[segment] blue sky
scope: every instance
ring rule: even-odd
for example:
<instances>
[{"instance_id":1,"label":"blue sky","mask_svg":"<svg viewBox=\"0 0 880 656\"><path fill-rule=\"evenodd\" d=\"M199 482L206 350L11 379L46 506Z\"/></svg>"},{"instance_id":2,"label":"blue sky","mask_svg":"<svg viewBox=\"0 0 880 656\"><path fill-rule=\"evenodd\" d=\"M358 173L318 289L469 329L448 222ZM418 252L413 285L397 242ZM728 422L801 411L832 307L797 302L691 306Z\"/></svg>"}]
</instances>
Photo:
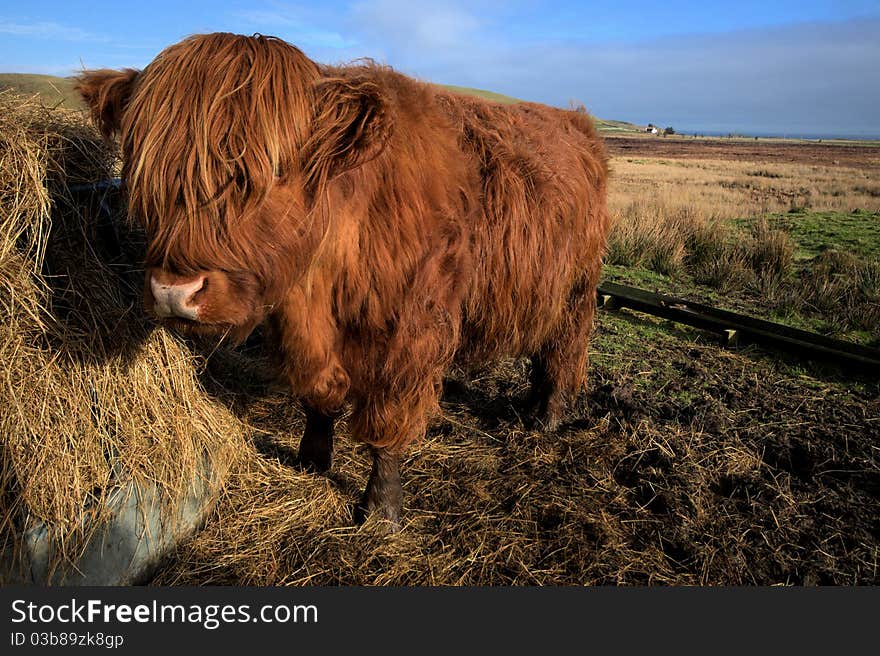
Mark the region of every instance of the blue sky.
<instances>
[{"instance_id":1,"label":"blue sky","mask_svg":"<svg viewBox=\"0 0 880 656\"><path fill-rule=\"evenodd\" d=\"M570 101L583 102L596 116L673 126L680 130L869 135L880 136L880 0L834 0L705 2L624 0L600 3L477 0L441 3L392 0L328 1L314 4L268 0L196 2L156 0L129 4L116 1L12 3L0 3L0 71L68 75L84 67L144 67L161 49L189 34L210 31L274 34L294 43L316 60L334 64L368 56L425 80L484 88L526 99L564 106Z\"/></svg>"}]
</instances>

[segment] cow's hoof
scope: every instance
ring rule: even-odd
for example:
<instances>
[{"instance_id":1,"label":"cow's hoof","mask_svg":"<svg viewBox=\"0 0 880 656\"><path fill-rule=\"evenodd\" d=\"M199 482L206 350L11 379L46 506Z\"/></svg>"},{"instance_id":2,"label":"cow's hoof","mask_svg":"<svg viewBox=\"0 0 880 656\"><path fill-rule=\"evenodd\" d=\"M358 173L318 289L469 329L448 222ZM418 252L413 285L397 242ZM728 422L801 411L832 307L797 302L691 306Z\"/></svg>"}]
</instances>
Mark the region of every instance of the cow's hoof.
<instances>
[{"instance_id":1,"label":"cow's hoof","mask_svg":"<svg viewBox=\"0 0 880 656\"><path fill-rule=\"evenodd\" d=\"M298 458L299 466L304 470L311 473L323 473L329 470L332 465L332 451L320 448L315 448L308 443L302 443L300 447Z\"/></svg>"},{"instance_id":2,"label":"cow's hoof","mask_svg":"<svg viewBox=\"0 0 880 656\"><path fill-rule=\"evenodd\" d=\"M561 413L545 411L533 414L528 424L528 428L532 430L550 433L555 432L561 427Z\"/></svg>"},{"instance_id":3,"label":"cow's hoof","mask_svg":"<svg viewBox=\"0 0 880 656\"><path fill-rule=\"evenodd\" d=\"M309 473L318 474L326 473L331 467L332 463L330 458L311 458L300 455L298 462L300 468L304 471Z\"/></svg>"},{"instance_id":4,"label":"cow's hoof","mask_svg":"<svg viewBox=\"0 0 880 656\"><path fill-rule=\"evenodd\" d=\"M400 509L394 507L391 503L377 504L370 504L367 499L362 499L356 506L354 512L354 517L356 525L362 525L369 519L375 521L388 530L389 533L397 533L401 530L400 517Z\"/></svg>"}]
</instances>

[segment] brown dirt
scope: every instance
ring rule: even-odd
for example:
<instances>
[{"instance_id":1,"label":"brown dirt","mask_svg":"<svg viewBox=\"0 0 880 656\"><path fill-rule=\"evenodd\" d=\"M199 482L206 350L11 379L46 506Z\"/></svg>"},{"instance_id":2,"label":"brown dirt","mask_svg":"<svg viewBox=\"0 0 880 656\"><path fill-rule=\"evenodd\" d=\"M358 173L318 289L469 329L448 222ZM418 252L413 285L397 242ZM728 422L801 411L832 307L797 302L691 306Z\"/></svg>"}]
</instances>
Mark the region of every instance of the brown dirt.
<instances>
[{"instance_id":1,"label":"brown dirt","mask_svg":"<svg viewBox=\"0 0 880 656\"><path fill-rule=\"evenodd\" d=\"M788 140L762 140L666 137L635 137L609 136L605 139L612 156L691 159L712 159L812 164L826 166L837 166L870 170L880 169L880 145L875 144L845 143L822 143Z\"/></svg>"},{"instance_id":2,"label":"brown dirt","mask_svg":"<svg viewBox=\"0 0 880 656\"><path fill-rule=\"evenodd\" d=\"M806 584L877 584L880 558L880 475L877 446L880 435L880 396L877 386L841 381L752 352L727 352L701 334L623 312L600 316L589 390L560 432L549 435L527 429L521 416L527 383L526 363L514 360L482 373L453 376L447 381L441 418L403 464L406 525L401 535L387 536L377 525L351 526L351 505L365 481L368 467L364 453L342 429L333 470L325 477L300 473L293 464L302 421L300 410L282 396L245 392L250 404L244 412L255 431L255 463L235 475L208 526L163 567L153 582L159 584Z\"/></svg>"}]
</instances>

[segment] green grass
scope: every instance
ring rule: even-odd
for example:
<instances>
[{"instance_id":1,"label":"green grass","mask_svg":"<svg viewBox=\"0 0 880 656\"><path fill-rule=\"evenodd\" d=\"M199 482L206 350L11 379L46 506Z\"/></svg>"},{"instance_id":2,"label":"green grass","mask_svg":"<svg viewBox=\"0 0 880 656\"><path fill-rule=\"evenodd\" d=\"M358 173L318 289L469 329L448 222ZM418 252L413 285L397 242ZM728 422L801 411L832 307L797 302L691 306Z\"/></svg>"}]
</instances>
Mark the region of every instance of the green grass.
<instances>
[{"instance_id":1,"label":"green grass","mask_svg":"<svg viewBox=\"0 0 880 656\"><path fill-rule=\"evenodd\" d=\"M74 91L72 78L68 78L46 75L10 73L0 73L0 91L7 89L12 89L28 95L39 95L47 106L61 106L72 109L83 109L83 104L78 94Z\"/></svg>"},{"instance_id":2,"label":"green grass","mask_svg":"<svg viewBox=\"0 0 880 656\"><path fill-rule=\"evenodd\" d=\"M696 283L688 273L681 273L673 277L662 275L639 267L633 268L610 265L604 265L602 279L680 298L782 324L795 328L824 334L833 332L833 336L863 344L872 344L875 338L870 332L861 330L832 330L831 324L822 316L810 316L795 312L782 312L761 302L760 297L750 293L721 292L708 286ZM663 322L667 327L672 322Z\"/></svg>"},{"instance_id":3,"label":"green grass","mask_svg":"<svg viewBox=\"0 0 880 656\"><path fill-rule=\"evenodd\" d=\"M856 211L850 213L798 211L770 217L771 226L782 229L789 233L796 245L795 257L799 259L809 259L827 250L837 249L865 259L880 259L880 212Z\"/></svg>"},{"instance_id":4,"label":"green grass","mask_svg":"<svg viewBox=\"0 0 880 656\"><path fill-rule=\"evenodd\" d=\"M501 94L481 89L472 88L453 85L440 84L440 87L457 94L479 97L488 100L504 104L515 104L523 101L519 99Z\"/></svg>"},{"instance_id":5,"label":"green grass","mask_svg":"<svg viewBox=\"0 0 880 656\"><path fill-rule=\"evenodd\" d=\"M640 127L634 124L624 121L600 119L594 117L594 121L598 130L604 133L620 134L631 133L643 133L644 130Z\"/></svg>"}]
</instances>

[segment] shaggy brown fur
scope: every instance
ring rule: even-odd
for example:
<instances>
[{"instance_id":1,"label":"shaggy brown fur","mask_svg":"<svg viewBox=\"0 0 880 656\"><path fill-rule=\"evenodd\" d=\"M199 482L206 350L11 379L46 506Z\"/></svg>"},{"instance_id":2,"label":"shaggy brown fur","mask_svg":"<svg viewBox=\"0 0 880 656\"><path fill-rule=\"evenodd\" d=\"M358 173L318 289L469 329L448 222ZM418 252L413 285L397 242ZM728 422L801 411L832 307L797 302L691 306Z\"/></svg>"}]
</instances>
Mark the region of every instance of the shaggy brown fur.
<instances>
[{"instance_id":1,"label":"shaggy brown fur","mask_svg":"<svg viewBox=\"0 0 880 656\"><path fill-rule=\"evenodd\" d=\"M556 425L566 402L584 383L597 280L608 227L605 203L608 168L604 146L586 113L524 103L507 107L449 94L372 63L340 68L320 67L292 46L272 37L214 34L191 37L163 51L142 73L98 71L81 74L78 86L105 134L120 132L131 215L143 223L148 235L147 276L170 286L203 276L206 284L196 295L198 322L172 318L169 323L191 330L226 331L240 340L266 319L277 342L284 374L311 414L300 453L318 470L328 465L332 424L325 419L351 403L351 434L373 447L376 462L364 503L396 520L399 497L396 453L422 434L437 408L443 374L455 360L476 363L503 356L530 356L533 362L535 398L548 426ZM148 309L153 302L149 282L144 295Z\"/></svg>"}]
</instances>

